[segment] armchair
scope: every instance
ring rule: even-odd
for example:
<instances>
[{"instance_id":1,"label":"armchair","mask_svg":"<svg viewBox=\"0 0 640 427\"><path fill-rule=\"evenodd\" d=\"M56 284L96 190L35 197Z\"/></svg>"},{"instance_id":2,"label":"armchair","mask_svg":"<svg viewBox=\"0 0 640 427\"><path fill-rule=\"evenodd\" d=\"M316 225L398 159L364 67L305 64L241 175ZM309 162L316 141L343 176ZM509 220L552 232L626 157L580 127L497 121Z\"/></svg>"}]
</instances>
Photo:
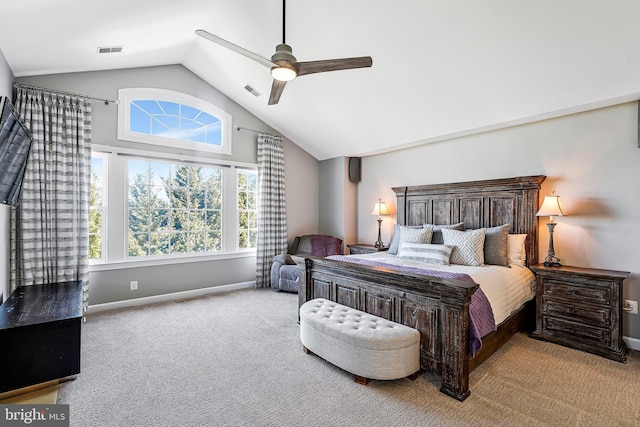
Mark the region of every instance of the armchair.
<instances>
[{"instance_id":1,"label":"armchair","mask_svg":"<svg viewBox=\"0 0 640 427\"><path fill-rule=\"evenodd\" d=\"M343 240L334 236L315 234L296 237L288 253L275 255L271 269L271 286L274 291L298 292L299 284L299 271L290 255L309 255L321 257L325 257L331 255L343 255Z\"/></svg>"}]
</instances>

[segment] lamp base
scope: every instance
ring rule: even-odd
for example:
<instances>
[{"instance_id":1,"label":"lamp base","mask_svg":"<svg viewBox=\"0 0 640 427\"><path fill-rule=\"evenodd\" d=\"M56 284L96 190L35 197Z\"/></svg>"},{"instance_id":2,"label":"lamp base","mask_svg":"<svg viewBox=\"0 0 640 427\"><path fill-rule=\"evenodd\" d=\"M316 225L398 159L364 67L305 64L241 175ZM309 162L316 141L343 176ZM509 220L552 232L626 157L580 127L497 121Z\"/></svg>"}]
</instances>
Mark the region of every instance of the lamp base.
<instances>
[{"instance_id":1,"label":"lamp base","mask_svg":"<svg viewBox=\"0 0 640 427\"><path fill-rule=\"evenodd\" d=\"M543 263L544 267L561 267L562 265L559 258L555 256L551 255L548 255L545 259Z\"/></svg>"},{"instance_id":2,"label":"lamp base","mask_svg":"<svg viewBox=\"0 0 640 427\"><path fill-rule=\"evenodd\" d=\"M378 238L376 242L375 241L374 246L376 249L380 249L385 247L384 244L381 239L381 226L382 218L380 217L377 219L378 223Z\"/></svg>"},{"instance_id":3,"label":"lamp base","mask_svg":"<svg viewBox=\"0 0 640 427\"><path fill-rule=\"evenodd\" d=\"M556 224L557 223L549 222L547 225L549 232L549 242L548 253L543 263L544 266L549 267L561 267L562 265L559 258L555 256L554 244L553 239L553 231Z\"/></svg>"},{"instance_id":4,"label":"lamp base","mask_svg":"<svg viewBox=\"0 0 640 427\"><path fill-rule=\"evenodd\" d=\"M546 267L560 267L563 265L559 262L548 262L546 261L542 264Z\"/></svg>"}]
</instances>

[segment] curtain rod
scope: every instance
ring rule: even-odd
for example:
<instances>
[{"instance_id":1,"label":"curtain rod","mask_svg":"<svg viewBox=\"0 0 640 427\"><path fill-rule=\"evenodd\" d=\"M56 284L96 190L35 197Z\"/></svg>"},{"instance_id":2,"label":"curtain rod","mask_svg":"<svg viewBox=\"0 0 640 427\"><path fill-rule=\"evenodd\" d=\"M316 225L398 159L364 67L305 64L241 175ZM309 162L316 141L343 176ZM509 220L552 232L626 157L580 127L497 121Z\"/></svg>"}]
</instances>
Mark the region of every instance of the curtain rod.
<instances>
[{"instance_id":1,"label":"curtain rod","mask_svg":"<svg viewBox=\"0 0 640 427\"><path fill-rule=\"evenodd\" d=\"M112 100L101 98L94 97L86 95L69 92L40 87L36 86L17 83L13 83L13 87L18 88L23 87L21 88L26 88L36 90L42 90L52 92L58 94L74 96L85 98L93 100L102 101L107 105L111 103L119 104L119 100Z\"/></svg>"},{"instance_id":2,"label":"curtain rod","mask_svg":"<svg viewBox=\"0 0 640 427\"><path fill-rule=\"evenodd\" d=\"M255 133L269 135L269 136L282 138L284 137L278 134L274 135L264 131L256 130L237 125L233 127L235 127L237 131L243 130Z\"/></svg>"}]
</instances>

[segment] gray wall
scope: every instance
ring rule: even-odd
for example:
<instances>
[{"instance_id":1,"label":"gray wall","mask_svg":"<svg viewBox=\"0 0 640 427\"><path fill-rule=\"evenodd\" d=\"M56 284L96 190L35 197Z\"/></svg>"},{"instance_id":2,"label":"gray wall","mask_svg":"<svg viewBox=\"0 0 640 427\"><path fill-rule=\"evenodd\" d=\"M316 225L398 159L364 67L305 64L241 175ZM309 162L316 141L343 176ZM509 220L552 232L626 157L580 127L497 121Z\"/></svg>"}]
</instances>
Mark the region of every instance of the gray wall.
<instances>
[{"instance_id":1,"label":"gray wall","mask_svg":"<svg viewBox=\"0 0 640 427\"><path fill-rule=\"evenodd\" d=\"M377 223L366 211L379 196L394 206L396 201L391 188L395 186L456 182L530 175L547 175L540 196L549 195L553 189L560 196L568 216L556 218L557 225L554 232L555 251L565 265L629 271L632 275L625 281L624 294L627 299L640 300L640 267L637 244L640 239L640 191L636 188L640 180L640 151L637 138L638 124L637 104L633 102L597 110L422 146L363 159L362 180L358 189L358 239L363 242L370 242L376 235ZM624 335L640 339L640 316L624 313ZM540 260L546 256L548 242L547 217L540 220ZM390 242L394 216L383 223L383 241Z\"/></svg>"},{"instance_id":2,"label":"gray wall","mask_svg":"<svg viewBox=\"0 0 640 427\"><path fill-rule=\"evenodd\" d=\"M158 266L138 267L121 263L114 268L93 267L90 273L90 304L96 304L222 285L255 281L255 256L238 256L210 261L201 261ZM212 87L181 65L144 68L22 77L16 80L21 83L108 99L117 99L117 89L131 87L153 87L178 91L202 98L229 112L233 118L233 124L270 133L277 132ZM287 216L290 242L298 234L318 232L318 161L290 141L285 141L285 174L287 178ZM115 104L107 105L96 100L92 105L92 118L93 144L133 147L135 143L117 140L117 108ZM256 163L256 133L233 130L233 154L229 156L222 155L214 156L234 161ZM139 290L129 291L129 283L132 279L139 281Z\"/></svg>"},{"instance_id":3,"label":"gray wall","mask_svg":"<svg viewBox=\"0 0 640 427\"><path fill-rule=\"evenodd\" d=\"M343 239L344 244L356 243L357 238L356 185L348 180L348 158L340 157L320 162L319 176L320 181L319 196L319 213L320 217L319 226L320 233L332 235Z\"/></svg>"},{"instance_id":4,"label":"gray wall","mask_svg":"<svg viewBox=\"0 0 640 427\"><path fill-rule=\"evenodd\" d=\"M10 236L10 207L7 205L0 204L0 302L7 298L9 294L9 282L10 278L9 274ZM11 98L12 94L12 84L14 80L14 75L9 67L1 50L0 51L0 96L6 96Z\"/></svg>"}]
</instances>

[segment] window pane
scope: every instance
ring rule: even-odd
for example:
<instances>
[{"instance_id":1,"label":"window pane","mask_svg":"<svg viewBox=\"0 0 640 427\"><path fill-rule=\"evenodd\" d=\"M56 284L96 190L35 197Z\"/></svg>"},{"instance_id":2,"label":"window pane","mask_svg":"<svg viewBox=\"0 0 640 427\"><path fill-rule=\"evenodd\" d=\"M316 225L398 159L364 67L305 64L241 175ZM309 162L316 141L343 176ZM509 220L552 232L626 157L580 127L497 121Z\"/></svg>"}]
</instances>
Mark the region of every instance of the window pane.
<instances>
[{"instance_id":1,"label":"window pane","mask_svg":"<svg viewBox=\"0 0 640 427\"><path fill-rule=\"evenodd\" d=\"M142 134L174 139L183 141L196 142L218 146L222 146L222 121L213 115L191 106L158 100L134 100L129 103L129 113L130 131Z\"/></svg>"},{"instance_id":2,"label":"window pane","mask_svg":"<svg viewBox=\"0 0 640 427\"><path fill-rule=\"evenodd\" d=\"M89 259L94 260L102 259L103 253L104 218L105 206L104 184L106 171L104 157L95 155L91 157L90 169L91 167L89 201Z\"/></svg>"},{"instance_id":3,"label":"window pane","mask_svg":"<svg viewBox=\"0 0 640 427\"><path fill-rule=\"evenodd\" d=\"M232 118L230 114L205 100L183 93L161 89L143 88L119 89L118 139L134 141L166 147L176 147L191 150L199 150L231 155L231 130Z\"/></svg>"},{"instance_id":4,"label":"window pane","mask_svg":"<svg viewBox=\"0 0 640 427\"><path fill-rule=\"evenodd\" d=\"M221 230L222 219L220 210L207 209L210 200L221 207L222 203L221 191L222 171L218 168L144 161L140 159L129 159L130 186L128 195L129 243L129 256L134 257L221 250ZM212 240L211 232L216 232L216 240Z\"/></svg>"},{"instance_id":5,"label":"window pane","mask_svg":"<svg viewBox=\"0 0 640 427\"><path fill-rule=\"evenodd\" d=\"M207 144L216 145L220 145L221 143L221 128L218 126L210 126L205 129L206 133L206 135L205 139Z\"/></svg>"},{"instance_id":6,"label":"window pane","mask_svg":"<svg viewBox=\"0 0 640 427\"><path fill-rule=\"evenodd\" d=\"M158 102L154 100L137 100L132 102L132 104L136 105L143 111L149 115L154 115L163 114L163 111Z\"/></svg>"},{"instance_id":7,"label":"window pane","mask_svg":"<svg viewBox=\"0 0 640 427\"><path fill-rule=\"evenodd\" d=\"M218 251L222 249L221 240L221 233L219 232L210 232L207 236L207 246L210 251Z\"/></svg>"},{"instance_id":8,"label":"window pane","mask_svg":"<svg viewBox=\"0 0 640 427\"><path fill-rule=\"evenodd\" d=\"M257 179L257 173L254 171L238 171L238 190L237 194L238 202L238 244L239 248L252 248L257 247L257 195L254 184Z\"/></svg>"},{"instance_id":9,"label":"window pane","mask_svg":"<svg viewBox=\"0 0 640 427\"><path fill-rule=\"evenodd\" d=\"M169 255L170 239L170 235L167 233L151 233L150 236L149 255Z\"/></svg>"},{"instance_id":10,"label":"window pane","mask_svg":"<svg viewBox=\"0 0 640 427\"><path fill-rule=\"evenodd\" d=\"M170 115L179 116L180 112L179 104L172 102L163 101L159 101L158 103L162 109L164 113Z\"/></svg>"},{"instance_id":11,"label":"window pane","mask_svg":"<svg viewBox=\"0 0 640 427\"><path fill-rule=\"evenodd\" d=\"M196 120L204 125L211 125L216 124L221 122L219 118L216 117L205 112L201 112L196 119Z\"/></svg>"},{"instance_id":12,"label":"window pane","mask_svg":"<svg viewBox=\"0 0 640 427\"><path fill-rule=\"evenodd\" d=\"M200 112L200 110L195 108L184 105L181 105L181 116L185 118L192 119L194 119Z\"/></svg>"},{"instance_id":13,"label":"window pane","mask_svg":"<svg viewBox=\"0 0 640 427\"><path fill-rule=\"evenodd\" d=\"M89 234L89 259L98 259L102 258L102 236L98 234Z\"/></svg>"},{"instance_id":14,"label":"window pane","mask_svg":"<svg viewBox=\"0 0 640 427\"><path fill-rule=\"evenodd\" d=\"M151 126L150 117L146 112L136 105L132 103L130 107L130 131L135 132L146 134L150 134L150 130Z\"/></svg>"},{"instance_id":15,"label":"window pane","mask_svg":"<svg viewBox=\"0 0 640 427\"><path fill-rule=\"evenodd\" d=\"M128 243L129 251L128 250L129 256L146 256L148 252L147 247L148 238L148 234L144 233L129 233Z\"/></svg>"}]
</instances>

